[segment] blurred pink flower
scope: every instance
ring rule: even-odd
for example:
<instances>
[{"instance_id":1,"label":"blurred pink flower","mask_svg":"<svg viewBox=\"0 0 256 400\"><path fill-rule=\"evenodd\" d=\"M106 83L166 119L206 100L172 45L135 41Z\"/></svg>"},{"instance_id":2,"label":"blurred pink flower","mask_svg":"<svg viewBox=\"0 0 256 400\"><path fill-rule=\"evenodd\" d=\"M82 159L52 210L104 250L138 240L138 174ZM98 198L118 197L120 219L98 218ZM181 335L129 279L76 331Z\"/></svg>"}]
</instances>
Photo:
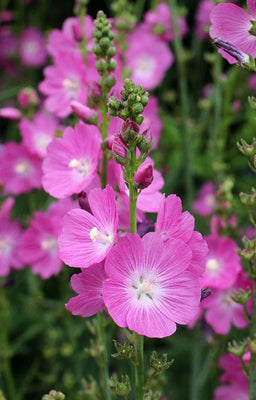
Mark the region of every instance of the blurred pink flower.
<instances>
[{"instance_id":1,"label":"blurred pink flower","mask_svg":"<svg viewBox=\"0 0 256 400\"><path fill-rule=\"evenodd\" d=\"M215 195L214 184L211 182L205 182L200 189L198 194L198 198L194 201L193 206L192 204L193 211L202 216L207 216L213 213L215 204Z\"/></svg>"},{"instance_id":2,"label":"blurred pink flower","mask_svg":"<svg viewBox=\"0 0 256 400\"><path fill-rule=\"evenodd\" d=\"M198 37L204 40L209 39L209 34L206 29L210 26L210 14L213 9L215 5L213 0L201 0L198 6L196 13L196 22L195 31Z\"/></svg>"},{"instance_id":3,"label":"blurred pink flower","mask_svg":"<svg viewBox=\"0 0 256 400\"><path fill-rule=\"evenodd\" d=\"M19 127L24 144L30 152L37 155L42 158L46 156L46 150L48 145L52 140L56 132L59 127L58 121L55 116L46 113L42 111L38 111L34 116L32 121L24 117L19 124Z\"/></svg>"},{"instance_id":4,"label":"blurred pink flower","mask_svg":"<svg viewBox=\"0 0 256 400\"><path fill-rule=\"evenodd\" d=\"M33 189L37 189L41 188L42 171L41 166L41 160L36 156L30 153L23 144L21 144L14 142L7 142L4 146L0 153L0 180L4 188L4 194L13 194L18 195L22 193L28 192Z\"/></svg>"},{"instance_id":5,"label":"blurred pink flower","mask_svg":"<svg viewBox=\"0 0 256 400\"><path fill-rule=\"evenodd\" d=\"M31 26L24 29L19 39L18 46L18 52L21 60L24 65L31 67L42 67L46 63L47 59L47 54L45 41L42 33L36 28Z\"/></svg>"},{"instance_id":6,"label":"blurred pink flower","mask_svg":"<svg viewBox=\"0 0 256 400\"><path fill-rule=\"evenodd\" d=\"M169 6L165 2L161 2L157 4L156 9L147 11L144 17L145 21L145 24L150 26L151 32L158 35L162 39L168 42L172 42L174 39L174 35L171 17L171 11ZM178 17L178 31L180 37L184 36L188 30L186 21L184 17Z\"/></svg>"},{"instance_id":7,"label":"blurred pink flower","mask_svg":"<svg viewBox=\"0 0 256 400\"><path fill-rule=\"evenodd\" d=\"M58 255L58 250L57 239L61 232L62 226L62 218L66 212L75 207L75 204L70 198L51 203L51 204L46 212L35 211L33 219L32 217L29 226L24 233L22 237L21 248L20 254L24 264L30 265L34 273L38 275L43 279L47 279L50 277L59 273L62 266L62 262Z\"/></svg>"},{"instance_id":8,"label":"blurred pink flower","mask_svg":"<svg viewBox=\"0 0 256 400\"><path fill-rule=\"evenodd\" d=\"M166 43L162 42L159 38L147 31L143 26L139 26L134 32L129 35L128 40L128 48L125 55L126 65L131 71L131 79L136 85L141 84L148 90L153 89L160 84L163 79L166 72L171 66L174 60L173 55Z\"/></svg>"}]
</instances>

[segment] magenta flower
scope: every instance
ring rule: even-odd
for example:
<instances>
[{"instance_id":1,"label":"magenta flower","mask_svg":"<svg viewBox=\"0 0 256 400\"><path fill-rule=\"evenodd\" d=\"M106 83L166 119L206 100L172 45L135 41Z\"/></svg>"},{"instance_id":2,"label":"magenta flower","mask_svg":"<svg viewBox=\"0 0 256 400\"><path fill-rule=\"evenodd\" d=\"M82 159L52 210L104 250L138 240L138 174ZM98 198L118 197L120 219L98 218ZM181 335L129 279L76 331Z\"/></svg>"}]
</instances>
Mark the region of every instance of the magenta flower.
<instances>
[{"instance_id":1,"label":"magenta flower","mask_svg":"<svg viewBox=\"0 0 256 400\"><path fill-rule=\"evenodd\" d=\"M208 39L209 37L209 33L208 35L207 29L210 25L210 14L214 7L214 1L212 0L201 0L198 6L196 13L196 24L195 31L198 37L199 37L204 40Z\"/></svg>"},{"instance_id":2,"label":"magenta flower","mask_svg":"<svg viewBox=\"0 0 256 400\"><path fill-rule=\"evenodd\" d=\"M22 115L19 109L12 107L3 107L5 108L0 108L0 117L10 120L15 121L19 121Z\"/></svg>"},{"instance_id":3,"label":"magenta flower","mask_svg":"<svg viewBox=\"0 0 256 400\"><path fill-rule=\"evenodd\" d=\"M73 315L79 315L83 317L89 317L104 309L105 305L103 299L103 281L107 278L104 269L104 263L102 262L92 266L84 270L79 274L74 274L71 279L71 285L73 290L78 293L78 296L72 297L69 301L65 306Z\"/></svg>"},{"instance_id":4,"label":"magenta flower","mask_svg":"<svg viewBox=\"0 0 256 400\"><path fill-rule=\"evenodd\" d=\"M226 289L231 287L235 282L242 268L240 262L240 257L234 252L238 248L235 242L231 239L227 237L221 237L217 235L206 236L205 239L209 248L209 252L207 258L205 266L205 272L201 279L201 286L219 289Z\"/></svg>"},{"instance_id":5,"label":"magenta flower","mask_svg":"<svg viewBox=\"0 0 256 400\"><path fill-rule=\"evenodd\" d=\"M121 327L127 327L141 335L152 337L166 337L176 332L176 324L187 324L197 312L200 299L200 287L197 279L187 270L191 260L191 252L188 246L181 241L174 239L167 244L163 242L159 234L153 233L148 233L142 239L136 234L129 234L125 237L120 239L116 246L111 251L106 259L105 270L108 278L103 284L103 297L109 313L117 325Z\"/></svg>"},{"instance_id":6,"label":"magenta flower","mask_svg":"<svg viewBox=\"0 0 256 400\"><path fill-rule=\"evenodd\" d=\"M19 252L21 239L22 229L20 223L17 221L12 221L10 218L10 213L13 206L14 202L11 198L7 198L2 205L0 211L0 277L8 275L10 273L11 267L18 269L22 268L23 264Z\"/></svg>"},{"instance_id":7,"label":"magenta flower","mask_svg":"<svg viewBox=\"0 0 256 400\"><path fill-rule=\"evenodd\" d=\"M86 71L82 56L78 50L73 50L66 52L59 52L55 59L55 63L53 66L49 66L44 69L45 80L39 84L39 88L42 93L48 96L45 102L45 107L50 111L54 113L59 117L66 118L72 111L70 106L71 100L76 100L82 103L85 103L87 99L86 76Z\"/></svg>"},{"instance_id":8,"label":"magenta flower","mask_svg":"<svg viewBox=\"0 0 256 400\"><path fill-rule=\"evenodd\" d=\"M73 129L70 127L66 128L62 138L54 138L48 146L47 153L43 163L43 169L44 173L43 180L43 187L48 193L57 198L62 198L83 191L91 182L96 174L99 150L100 150L100 141L98 128L79 123Z\"/></svg>"},{"instance_id":9,"label":"magenta flower","mask_svg":"<svg viewBox=\"0 0 256 400\"><path fill-rule=\"evenodd\" d=\"M167 45L154 35L149 32L142 26L128 36L128 49L125 55L126 63L126 67L131 70L131 79L136 85L141 84L145 87L144 88L149 90L154 88L160 84L166 72L170 67L174 60L173 55ZM137 40L139 36L141 40Z\"/></svg>"},{"instance_id":10,"label":"magenta flower","mask_svg":"<svg viewBox=\"0 0 256 400\"><path fill-rule=\"evenodd\" d=\"M220 358L219 363L219 367L224 370L223 374L221 375L220 380L223 383L229 382L230 383L236 383L240 385L238 386L243 386L247 384L247 378L243 372L242 370L242 366L241 359L230 353L227 353ZM250 362L250 351L247 351L242 358L243 361L247 367Z\"/></svg>"},{"instance_id":11,"label":"magenta flower","mask_svg":"<svg viewBox=\"0 0 256 400\"><path fill-rule=\"evenodd\" d=\"M169 195L165 200L164 196L161 201L155 227L155 231L161 233L163 241L172 242L173 239L180 239L187 244L192 252L192 256L190 268L191 272L196 276L200 276L204 273L205 265L205 259L208 252L207 244L200 233L194 230L194 218L188 211L182 212L182 206L181 199L175 195Z\"/></svg>"},{"instance_id":12,"label":"magenta flower","mask_svg":"<svg viewBox=\"0 0 256 400\"><path fill-rule=\"evenodd\" d=\"M235 383L231 385L225 385L218 387L215 391L214 396L214 400L249 400L249 396L248 385L249 384L241 386Z\"/></svg>"},{"instance_id":13,"label":"magenta flower","mask_svg":"<svg viewBox=\"0 0 256 400\"><path fill-rule=\"evenodd\" d=\"M247 6L250 14L240 7L231 3L226 3L218 4L213 10L211 14L211 21L212 25L210 29L210 36L214 39L221 39L237 47L241 51L245 53L249 53L254 59L256 56L256 10L255 0L247 0ZM218 51L231 63L237 62L236 58L233 57L224 51L220 50Z\"/></svg>"},{"instance_id":14,"label":"magenta flower","mask_svg":"<svg viewBox=\"0 0 256 400\"><path fill-rule=\"evenodd\" d=\"M198 194L198 198L194 201L193 206L193 211L202 216L207 216L213 213L215 204L215 199L214 192L215 194L214 188L214 184L211 182L205 182L201 187Z\"/></svg>"},{"instance_id":15,"label":"magenta flower","mask_svg":"<svg viewBox=\"0 0 256 400\"><path fill-rule=\"evenodd\" d=\"M24 263L31 266L33 273L38 275L43 279L47 279L50 277L59 273L62 266L62 262L58 255L58 250L57 239L61 232L62 226L62 218L67 211L76 206L71 199L65 199L52 203L46 212L42 212L36 211L33 218L30 222L28 229L24 233L22 239L20 255Z\"/></svg>"},{"instance_id":16,"label":"magenta flower","mask_svg":"<svg viewBox=\"0 0 256 400\"><path fill-rule=\"evenodd\" d=\"M30 152L37 155L42 158L46 156L46 148L53 138L59 126L57 119L52 115L44 113L39 111L39 112L35 114L32 121L24 117L20 122L19 127L24 144Z\"/></svg>"},{"instance_id":17,"label":"magenta flower","mask_svg":"<svg viewBox=\"0 0 256 400\"><path fill-rule=\"evenodd\" d=\"M97 188L91 190L88 195L88 201L92 214L82 209L73 209L63 218L63 232L59 239L59 253L62 260L71 267L87 268L104 260L117 239L117 227L118 219L115 198L115 193L111 187L107 186L104 190Z\"/></svg>"},{"instance_id":18,"label":"magenta flower","mask_svg":"<svg viewBox=\"0 0 256 400\"><path fill-rule=\"evenodd\" d=\"M7 142L4 146L0 153L0 180L4 188L4 194L13 194L17 195L23 193L28 192L33 189L37 189L41 187L42 172L41 169L41 160L36 156L29 153L25 146L21 144L13 142Z\"/></svg>"},{"instance_id":19,"label":"magenta flower","mask_svg":"<svg viewBox=\"0 0 256 400\"><path fill-rule=\"evenodd\" d=\"M27 66L36 67L40 67L44 65L47 60L47 56L46 45L42 33L37 29L33 27L27 27L22 33L19 39L18 48L19 55L23 64Z\"/></svg>"},{"instance_id":20,"label":"magenta flower","mask_svg":"<svg viewBox=\"0 0 256 400\"><path fill-rule=\"evenodd\" d=\"M151 32L158 35L162 39L168 42L172 42L174 39L174 35L171 17L171 11L169 6L166 3L162 2L157 4L156 9L148 11L145 15L145 23L150 26ZM187 31L187 26L186 21L184 17L178 17L178 32L180 37L184 36Z\"/></svg>"}]
</instances>

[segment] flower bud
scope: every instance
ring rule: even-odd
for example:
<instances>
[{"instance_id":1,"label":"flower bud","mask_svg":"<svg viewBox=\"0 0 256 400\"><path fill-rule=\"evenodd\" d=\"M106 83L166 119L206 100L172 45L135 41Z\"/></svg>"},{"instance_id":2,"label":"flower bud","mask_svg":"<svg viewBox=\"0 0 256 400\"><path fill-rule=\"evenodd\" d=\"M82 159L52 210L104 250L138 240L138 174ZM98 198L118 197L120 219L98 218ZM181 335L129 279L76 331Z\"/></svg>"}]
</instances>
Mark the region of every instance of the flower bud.
<instances>
[{"instance_id":1,"label":"flower bud","mask_svg":"<svg viewBox=\"0 0 256 400\"><path fill-rule=\"evenodd\" d=\"M140 138L140 140L137 146L141 152L147 152L153 145L153 140L150 128L147 128L142 134Z\"/></svg>"},{"instance_id":2,"label":"flower bud","mask_svg":"<svg viewBox=\"0 0 256 400\"><path fill-rule=\"evenodd\" d=\"M81 25L80 21L76 20L75 20L72 25L72 29L74 38L76 41L81 41L82 39L82 32Z\"/></svg>"},{"instance_id":3,"label":"flower bud","mask_svg":"<svg viewBox=\"0 0 256 400\"><path fill-rule=\"evenodd\" d=\"M242 358L245 353L246 353L247 349L247 345L246 341L242 341L239 343L238 343L235 341L228 343L228 347L227 350L234 355L240 358Z\"/></svg>"},{"instance_id":4,"label":"flower bud","mask_svg":"<svg viewBox=\"0 0 256 400\"><path fill-rule=\"evenodd\" d=\"M95 111L88 107L76 101L72 101L70 104L72 111L83 121L89 123L87 124L92 124L97 125L98 121L98 115Z\"/></svg>"},{"instance_id":5,"label":"flower bud","mask_svg":"<svg viewBox=\"0 0 256 400\"><path fill-rule=\"evenodd\" d=\"M226 41L222 40L218 38L215 38L213 41L214 44L219 48L225 51L230 55L236 59L239 64L245 64L250 62L250 58L249 55L243 52L234 45Z\"/></svg>"},{"instance_id":6,"label":"flower bud","mask_svg":"<svg viewBox=\"0 0 256 400\"><path fill-rule=\"evenodd\" d=\"M147 187L152 183L153 179L153 168L152 164L143 164L145 165L141 165L138 170L135 174L134 176L134 180L139 186L142 189Z\"/></svg>"},{"instance_id":7,"label":"flower bud","mask_svg":"<svg viewBox=\"0 0 256 400\"><path fill-rule=\"evenodd\" d=\"M120 134L115 134L114 137L112 147L112 151L114 159L117 163L124 164L127 162L128 154L128 149L125 142Z\"/></svg>"},{"instance_id":8,"label":"flower bud","mask_svg":"<svg viewBox=\"0 0 256 400\"><path fill-rule=\"evenodd\" d=\"M39 102L39 98L36 91L32 88L28 87L20 90L18 94L18 101L19 105L23 108L27 108L31 106L36 106Z\"/></svg>"},{"instance_id":9,"label":"flower bud","mask_svg":"<svg viewBox=\"0 0 256 400\"><path fill-rule=\"evenodd\" d=\"M122 133L124 133L128 130L131 130L137 132L135 133L139 133L139 128L138 124L135 124L137 123L133 121L129 118L127 118L125 122L123 124L121 130Z\"/></svg>"},{"instance_id":10,"label":"flower bud","mask_svg":"<svg viewBox=\"0 0 256 400\"><path fill-rule=\"evenodd\" d=\"M4 108L0 108L0 117L10 120L17 121L19 121L22 115L20 111L20 110L17 109L12 107L6 107Z\"/></svg>"}]
</instances>

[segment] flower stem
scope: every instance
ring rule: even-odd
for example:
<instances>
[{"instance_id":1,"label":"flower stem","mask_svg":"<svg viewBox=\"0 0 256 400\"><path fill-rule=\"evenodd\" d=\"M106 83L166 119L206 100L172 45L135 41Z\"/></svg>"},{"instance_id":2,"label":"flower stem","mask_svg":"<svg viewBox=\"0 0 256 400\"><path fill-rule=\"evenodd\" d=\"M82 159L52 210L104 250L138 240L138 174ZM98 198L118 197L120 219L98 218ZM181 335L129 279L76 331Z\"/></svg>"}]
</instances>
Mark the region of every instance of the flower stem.
<instances>
[{"instance_id":1,"label":"flower stem","mask_svg":"<svg viewBox=\"0 0 256 400\"><path fill-rule=\"evenodd\" d=\"M101 84L102 90L102 106L101 110L102 120L101 131L103 142L103 154L102 165L101 178L101 182L102 188L105 188L107 183L107 166L108 162L107 153L107 149L105 145L104 146L104 141L106 141L108 136L108 127L107 106L107 92L106 87L104 83L105 79L105 74L102 78L102 86Z\"/></svg>"},{"instance_id":2,"label":"flower stem","mask_svg":"<svg viewBox=\"0 0 256 400\"><path fill-rule=\"evenodd\" d=\"M256 396L256 355L255 350L251 352L250 366L249 385L249 399L251 400L255 400ZM254 277L253 303L253 312L251 321L250 332L251 340L255 341L256 339L256 280Z\"/></svg>"},{"instance_id":3,"label":"flower stem","mask_svg":"<svg viewBox=\"0 0 256 400\"><path fill-rule=\"evenodd\" d=\"M179 90L180 94L182 115L183 125L184 155L185 165L185 181L186 195L188 208L190 208L193 200L193 185L192 162L192 150L190 134L189 123L190 113L189 96L185 63L184 51L182 42L179 35L177 6L176 0L169 0L170 9L171 9L172 22L174 34L174 46L179 78Z\"/></svg>"},{"instance_id":4,"label":"flower stem","mask_svg":"<svg viewBox=\"0 0 256 400\"><path fill-rule=\"evenodd\" d=\"M14 379L12 373L10 361L9 339L8 338L8 329L9 323L8 325L9 316L7 299L5 295L5 288L0 288L0 316L1 321L0 338L2 351L2 355L3 359L2 360L1 369L5 378L7 389L8 394L10 399L18 399L19 397L16 392Z\"/></svg>"},{"instance_id":5,"label":"flower stem","mask_svg":"<svg viewBox=\"0 0 256 400\"><path fill-rule=\"evenodd\" d=\"M108 349L106 334L104 323L104 317L102 313L98 313L97 315L98 319L99 335L100 343L103 347L102 358L101 372L102 376L102 386L104 393L104 398L107 400L111 400L112 396L109 385L109 378L108 357L108 353L107 349Z\"/></svg>"},{"instance_id":6,"label":"flower stem","mask_svg":"<svg viewBox=\"0 0 256 400\"><path fill-rule=\"evenodd\" d=\"M143 396L144 392L143 388L144 384L144 337L135 333L135 395L135 400L143 400ZM135 234L137 231L136 206L137 200L138 194L137 196L137 191L134 187L134 174L136 167L136 147L131 149L130 173L129 180L129 210L130 232Z\"/></svg>"}]
</instances>

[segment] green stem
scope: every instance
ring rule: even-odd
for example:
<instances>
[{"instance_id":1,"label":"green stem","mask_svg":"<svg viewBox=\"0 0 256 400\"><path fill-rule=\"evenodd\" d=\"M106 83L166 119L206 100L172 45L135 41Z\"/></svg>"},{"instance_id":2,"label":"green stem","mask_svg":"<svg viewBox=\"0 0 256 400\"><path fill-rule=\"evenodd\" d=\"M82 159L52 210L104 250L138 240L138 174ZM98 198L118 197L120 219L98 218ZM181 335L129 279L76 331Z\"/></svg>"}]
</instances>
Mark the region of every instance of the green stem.
<instances>
[{"instance_id":1,"label":"green stem","mask_svg":"<svg viewBox=\"0 0 256 400\"><path fill-rule=\"evenodd\" d=\"M108 127L107 106L107 93L105 83L105 76L103 76L102 79L102 85L101 83L102 91L102 106L101 110L102 120L101 131L103 142L103 158L102 163L101 182L102 188L106 187L107 181L107 163L108 165L107 149L105 145L104 146L104 141L106 141L108 137Z\"/></svg>"},{"instance_id":2,"label":"green stem","mask_svg":"<svg viewBox=\"0 0 256 400\"><path fill-rule=\"evenodd\" d=\"M98 313L97 315L98 319L99 333L100 344L101 344L103 348L102 359L101 371L102 375L102 386L104 397L104 399L108 400L112 400L112 396L109 385L109 379L108 358L108 350L107 352L108 347L106 333L104 319L104 317L102 313Z\"/></svg>"},{"instance_id":3,"label":"green stem","mask_svg":"<svg viewBox=\"0 0 256 400\"><path fill-rule=\"evenodd\" d=\"M256 355L255 351L251 351L250 367L249 386L249 399L251 400L255 400L256 396ZM255 340L256 338L256 279L254 279L253 301L253 312L251 321L250 332L251 340Z\"/></svg>"},{"instance_id":4,"label":"green stem","mask_svg":"<svg viewBox=\"0 0 256 400\"><path fill-rule=\"evenodd\" d=\"M8 306L7 299L5 295L5 288L0 288L0 313L1 319L0 340L2 352L2 359L1 368L6 382L7 390L10 399L17 399L19 398L16 392L14 379L12 373L11 365L10 360L10 354L8 334L9 319Z\"/></svg>"},{"instance_id":5,"label":"green stem","mask_svg":"<svg viewBox=\"0 0 256 400\"><path fill-rule=\"evenodd\" d=\"M144 390L143 391L144 383L144 337L135 333L135 356L136 360L135 365L135 400L143 400ZM135 234L137 231L136 206L137 200L138 194L137 196L137 191L134 187L134 174L136 170L136 145L131 151L130 171L129 182L129 210L130 232Z\"/></svg>"},{"instance_id":6,"label":"green stem","mask_svg":"<svg viewBox=\"0 0 256 400\"><path fill-rule=\"evenodd\" d=\"M80 49L83 55L83 57L86 64L87 61L87 47L86 32L85 21L85 17L86 11L84 7L81 7L80 13L79 16L81 27L82 37Z\"/></svg>"},{"instance_id":7,"label":"green stem","mask_svg":"<svg viewBox=\"0 0 256 400\"><path fill-rule=\"evenodd\" d=\"M185 182L187 202L188 208L190 208L193 200L193 184L192 161L192 150L190 134L189 123L190 114L189 93L188 89L186 69L184 55L184 50L182 42L179 35L177 6L176 4L176 0L169 0L170 7L171 11L173 28L174 34L174 46L179 78L179 92L181 101L181 105L183 125L184 154L185 170Z\"/></svg>"}]
</instances>

